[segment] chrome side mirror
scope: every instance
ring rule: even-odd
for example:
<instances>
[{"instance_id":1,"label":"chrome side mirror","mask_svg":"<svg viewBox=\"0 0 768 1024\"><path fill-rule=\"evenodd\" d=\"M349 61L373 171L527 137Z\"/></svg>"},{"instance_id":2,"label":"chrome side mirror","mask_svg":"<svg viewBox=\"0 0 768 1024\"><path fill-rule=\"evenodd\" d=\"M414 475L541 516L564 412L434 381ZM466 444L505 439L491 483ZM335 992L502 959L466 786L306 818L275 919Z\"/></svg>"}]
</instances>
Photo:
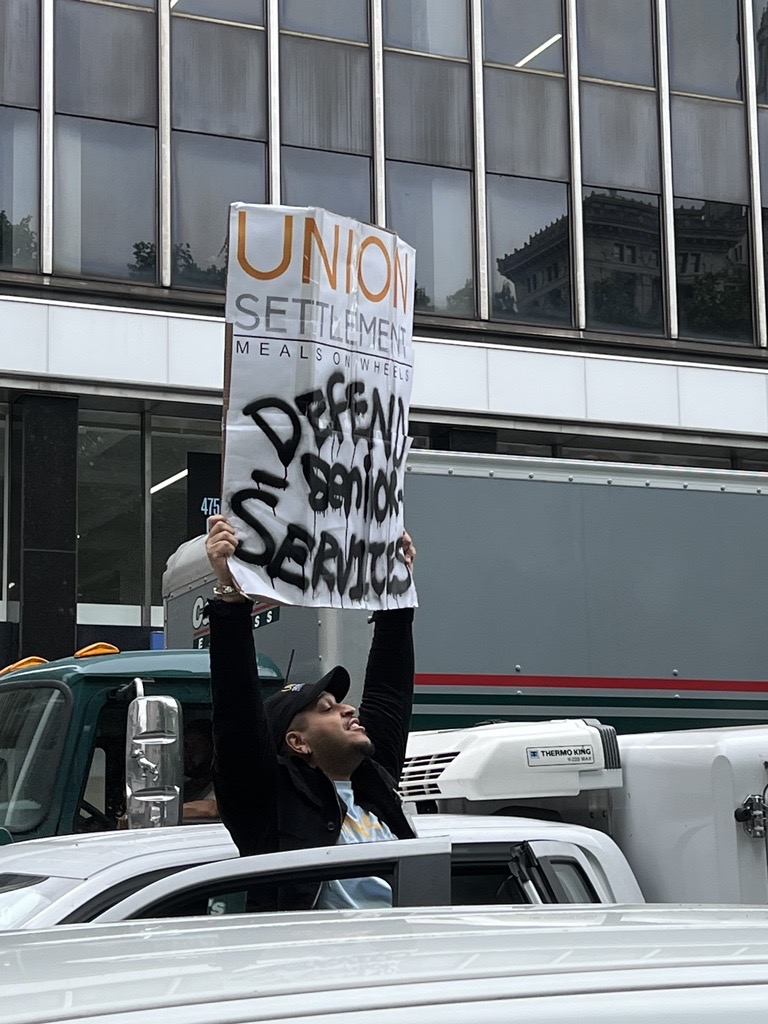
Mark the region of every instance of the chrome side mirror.
<instances>
[{"instance_id":1,"label":"chrome side mirror","mask_svg":"<svg viewBox=\"0 0 768 1024\"><path fill-rule=\"evenodd\" d=\"M181 737L181 709L177 700L167 696L139 696L129 704L126 743L126 816L129 829L179 825L181 820L183 775L183 755Z\"/></svg>"}]
</instances>

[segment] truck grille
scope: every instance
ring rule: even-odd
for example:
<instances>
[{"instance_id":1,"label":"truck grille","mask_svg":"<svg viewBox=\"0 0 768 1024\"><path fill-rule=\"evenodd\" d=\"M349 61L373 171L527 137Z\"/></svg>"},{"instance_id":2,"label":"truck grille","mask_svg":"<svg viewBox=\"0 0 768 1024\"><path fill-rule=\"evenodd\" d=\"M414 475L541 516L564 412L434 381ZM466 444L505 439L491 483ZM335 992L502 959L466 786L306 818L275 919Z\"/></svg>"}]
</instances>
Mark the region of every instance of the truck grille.
<instances>
[{"instance_id":1,"label":"truck grille","mask_svg":"<svg viewBox=\"0 0 768 1024\"><path fill-rule=\"evenodd\" d=\"M455 760L459 752L455 751L413 757L406 760L400 782L400 795L404 800L440 796L441 792L437 781L448 766Z\"/></svg>"}]
</instances>

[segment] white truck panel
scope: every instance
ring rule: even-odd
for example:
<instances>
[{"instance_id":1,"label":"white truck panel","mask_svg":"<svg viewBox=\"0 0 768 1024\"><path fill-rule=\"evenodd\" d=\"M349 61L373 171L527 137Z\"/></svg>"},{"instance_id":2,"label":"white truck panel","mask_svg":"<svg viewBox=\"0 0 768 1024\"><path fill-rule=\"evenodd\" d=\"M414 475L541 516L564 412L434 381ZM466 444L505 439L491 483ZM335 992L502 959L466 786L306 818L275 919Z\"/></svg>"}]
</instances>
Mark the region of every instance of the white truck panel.
<instances>
[{"instance_id":1,"label":"white truck panel","mask_svg":"<svg viewBox=\"0 0 768 1024\"><path fill-rule=\"evenodd\" d=\"M649 902L684 902L760 904L768 903L768 870L765 841L748 837L742 826L734 820L734 812L749 794L761 794L768 783L768 727L748 727L641 734L619 737L625 788L613 791L613 835L629 861Z\"/></svg>"}]
</instances>

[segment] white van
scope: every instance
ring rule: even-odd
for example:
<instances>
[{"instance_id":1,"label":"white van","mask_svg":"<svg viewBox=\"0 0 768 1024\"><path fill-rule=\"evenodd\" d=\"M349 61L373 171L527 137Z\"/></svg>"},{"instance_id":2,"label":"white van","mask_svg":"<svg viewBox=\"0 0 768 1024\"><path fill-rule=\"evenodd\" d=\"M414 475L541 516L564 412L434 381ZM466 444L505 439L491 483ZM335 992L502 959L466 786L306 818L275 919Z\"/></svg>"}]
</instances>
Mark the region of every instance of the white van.
<instances>
[{"instance_id":1,"label":"white van","mask_svg":"<svg viewBox=\"0 0 768 1024\"><path fill-rule=\"evenodd\" d=\"M641 907L501 908L482 907L336 911L93 925L3 934L0 958L0 1008L6 1024L238 1024L278 1020L300 1024L464 1024L617 1024L721 1024L726 1020L762 1024L768 1019L768 909L645 906Z\"/></svg>"}]
</instances>

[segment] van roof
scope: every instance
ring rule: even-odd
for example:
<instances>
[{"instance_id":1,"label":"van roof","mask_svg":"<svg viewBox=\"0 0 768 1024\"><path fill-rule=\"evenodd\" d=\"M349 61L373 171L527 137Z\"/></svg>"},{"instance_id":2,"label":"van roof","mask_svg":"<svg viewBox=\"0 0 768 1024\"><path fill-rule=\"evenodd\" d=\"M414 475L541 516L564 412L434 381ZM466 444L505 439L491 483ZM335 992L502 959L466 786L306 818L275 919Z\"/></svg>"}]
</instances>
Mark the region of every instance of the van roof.
<instances>
[{"instance_id":1,"label":"van roof","mask_svg":"<svg viewBox=\"0 0 768 1024\"><path fill-rule=\"evenodd\" d=\"M738 1017L741 993L749 991L764 1015L768 999L768 910L761 908L644 907L494 908L487 907L308 912L79 926L4 934L0 994L4 1017L18 1024L48 1024L52 1021L93 1022L114 1018L180 1024L286 1019L348 1021L364 1011L367 1020L393 1021L374 1012L398 1008L403 1024L430 1007L440 1007L440 1021L615 1020L604 1009L636 1011L647 992L666 1003L685 997L675 1015L631 1017L650 1020L716 1020L706 1011L713 1006ZM577 1013L572 1001L577 994L592 998L598 1011L589 1017ZM479 1014L478 1007L492 1002L503 1014ZM538 1004L538 1016L529 1014L532 1003ZM761 1019L750 1013L741 1021Z\"/></svg>"}]
</instances>

